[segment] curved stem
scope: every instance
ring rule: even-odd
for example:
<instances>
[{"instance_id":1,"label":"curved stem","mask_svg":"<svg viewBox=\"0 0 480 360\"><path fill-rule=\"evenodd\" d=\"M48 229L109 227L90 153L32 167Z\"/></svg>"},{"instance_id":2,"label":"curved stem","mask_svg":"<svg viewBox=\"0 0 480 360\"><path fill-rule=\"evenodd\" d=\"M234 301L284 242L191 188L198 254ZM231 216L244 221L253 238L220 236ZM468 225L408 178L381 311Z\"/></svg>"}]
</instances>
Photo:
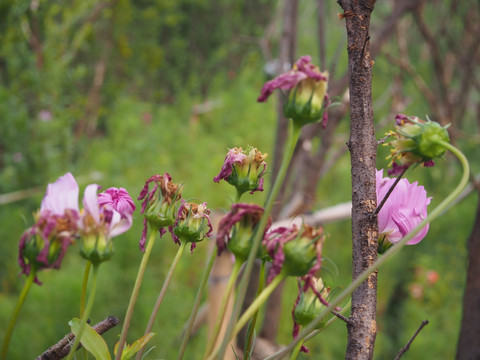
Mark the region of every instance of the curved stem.
<instances>
[{"instance_id":1,"label":"curved stem","mask_svg":"<svg viewBox=\"0 0 480 360\"><path fill-rule=\"evenodd\" d=\"M232 313L231 318L226 330L224 339L218 354L218 359L222 360L229 342L232 337L232 333L235 321L240 313L243 302L256 255L270 214L275 200L281 187L297 142L300 135L301 127L294 125L292 120L290 119L289 135L287 144L284 150L281 166L276 179L265 204L264 209L264 213L259 224L253 240L251 249L245 266L243 275L239 285L237 296Z\"/></svg>"},{"instance_id":2,"label":"curved stem","mask_svg":"<svg viewBox=\"0 0 480 360\"><path fill-rule=\"evenodd\" d=\"M0 360L5 360L7 353L10 341L18 316L23 305L25 301L31 287L35 279L36 274L36 270L32 267L22 290L20 294L16 305L13 311L5 336L0 355Z\"/></svg>"},{"instance_id":3,"label":"curved stem","mask_svg":"<svg viewBox=\"0 0 480 360\"><path fill-rule=\"evenodd\" d=\"M182 240L180 246L167 274L161 289L148 323L145 331L144 335L148 334L151 330L154 324L159 309L162 302L171 279L174 271L182 255L187 244L188 243ZM144 350L144 346L137 354L136 360L141 360Z\"/></svg>"},{"instance_id":4,"label":"curved stem","mask_svg":"<svg viewBox=\"0 0 480 360\"><path fill-rule=\"evenodd\" d=\"M182 360L190 336L194 321L197 315L200 304L201 298L209 277L212 268L216 257L216 250L217 249L213 248L210 255L203 274L201 281L200 286L197 292L193 307L192 312L188 321L186 330L182 340L177 360Z\"/></svg>"},{"instance_id":5,"label":"curved stem","mask_svg":"<svg viewBox=\"0 0 480 360\"><path fill-rule=\"evenodd\" d=\"M82 317L80 326L78 334L75 338L75 340L66 359L66 360L70 360L72 359L77 348L79 344L84 331L86 326L87 321L94 303L95 296L97 284L98 275L98 271L100 264L93 264L93 270L91 282L91 286L90 293L86 307Z\"/></svg>"},{"instance_id":6,"label":"curved stem","mask_svg":"<svg viewBox=\"0 0 480 360\"><path fill-rule=\"evenodd\" d=\"M443 146L457 157L463 168L463 173L460 181L456 188L421 222L409 233L403 238L391 247L368 268L362 273L338 295L322 313L308 325L290 345L285 349L276 354L277 357L284 355L294 346L304 339L320 322L331 310L334 310L337 305L354 291L361 283L367 279L369 275L375 271L387 261L391 257L404 247L408 241L414 237L425 226L436 218L447 208L449 204L457 198L468 183L469 179L469 165L467 160L463 154L454 146L446 142L438 141L438 144Z\"/></svg>"},{"instance_id":7,"label":"curved stem","mask_svg":"<svg viewBox=\"0 0 480 360\"><path fill-rule=\"evenodd\" d=\"M222 301L214 328L211 335L207 345L205 355L204 353L204 358L209 355L216 342L222 325L224 321L228 302L232 293L232 290L243 262L237 260L234 264L223 296Z\"/></svg>"},{"instance_id":8,"label":"curved stem","mask_svg":"<svg viewBox=\"0 0 480 360\"><path fill-rule=\"evenodd\" d=\"M248 308L242 315L238 321L233 329L232 333L229 338L225 337L224 342L226 338L230 342L240 331L247 323L248 321L267 300L268 298L275 289L286 277L286 275L282 273L277 276L272 281L256 298ZM207 360L212 360L219 352L221 348L217 347L212 353Z\"/></svg>"},{"instance_id":9,"label":"curved stem","mask_svg":"<svg viewBox=\"0 0 480 360\"><path fill-rule=\"evenodd\" d=\"M115 359L120 360L124 347L126 343L127 336L133 313L134 308L137 300L144 275L146 268L158 231L158 229L152 228L149 237L145 251L142 258L132 292L130 298L125 317L119 342L117 349L118 349Z\"/></svg>"}]
</instances>

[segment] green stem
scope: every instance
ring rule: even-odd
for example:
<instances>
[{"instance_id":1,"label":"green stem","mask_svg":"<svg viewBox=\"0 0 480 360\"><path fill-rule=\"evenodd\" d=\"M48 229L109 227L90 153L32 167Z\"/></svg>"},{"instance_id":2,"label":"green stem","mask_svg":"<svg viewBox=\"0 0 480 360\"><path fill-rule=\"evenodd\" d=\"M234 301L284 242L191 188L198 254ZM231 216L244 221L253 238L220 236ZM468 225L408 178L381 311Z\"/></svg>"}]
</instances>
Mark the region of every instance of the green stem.
<instances>
[{"instance_id":1,"label":"green stem","mask_svg":"<svg viewBox=\"0 0 480 360\"><path fill-rule=\"evenodd\" d=\"M92 263L88 260L87 261L85 267L83 279L82 284L80 300L80 318L82 317L85 309L86 297L88 280L91 267Z\"/></svg>"},{"instance_id":2,"label":"green stem","mask_svg":"<svg viewBox=\"0 0 480 360\"><path fill-rule=\"evenodd\" d=\"M2 347L2 350L0 354L0 359L5 360L7 353L11 337L13 333L14 328L16 324L18 316L23 305L25 301L31 287L35 279L36 274L36 270L32 267L22 290L20 294L16 305L14 309L7 329Z\"/></svg>"},{"instance_id":3,"label":"green stem","mask_svg":"<svg viewBox=\"0 0 480 360\"><path fill-rule=\"evenodd\" d=\"M131 294L124 321L115 359L120 360L125 344L126 344L127 336L133 313L134 308L139 294L140 289L143 279L146 268L158 231L158 229L152 228L149 237L145 251L142 258L134 285L134 287Z\"/></svg>"},{"instance_id":4,"label":"green stem","mask_svg":"<svg viewBox=\"0 0 480 360\"><path fill-rule=\"evenodd\" d=\"M280 169L267 199L264 209L264 213L259 224L252 243L252 247L250 251L249 256L245 265L244 272L238 288L237 296L229 323L226 330L224 339L221 345L220 351L218 353L218 359L222 360L229 342L232 337L232 333L235 321L240 313L243 302L257 252L270 214L275 200L281 187L297 142L300 135L301 127L294 125L290 118L288 141L284 151Z\"/></svg>"},{"instance_id":5,"label":"green stem","mask_svg":"<svg viewBox=\"0 0 480 360\"><path fill-rule=\"evenodd\" d=\"M304 342L302 341L300 341L295 347L290 357L290 360L296 360L299 354L301 349Z\"/></svg>"},{"instance_id":6,"label":"green stem","mask_svg":"<svg viewBox=\"0 0 480 360\"><path fill-rule=\"evenodd\" d=\"M253 336L255 332L255 328L257 319L258 317L259 311L258 308L256 312L255 312L249 325L249 330L247 333L247 338L245 347L246 353L244 350L244 359L247 359L247 351L249 355L251 353L251 349L253 345ZM257 298L265 288L265 265L266 261L262 260L259 277L259 283L257 291Z\"/></svg>"},{"instance_id":7,"label":"green stem","mask_svg":"<svg viewBox=\"0 0 480 360\"><path fill-rule=\"evenodd\" d=\"M228 302L232 293L232 290L243 262L236 260L233 266L222 300L221 306L220 306L215 325L206 348L206 351L204 355L204 359L208 355L209 355L212 349L216 342L222 325L224 321L225 316Z\"/></svg>"},{"instance_id":8,"label":"green stem","mask_svg":"<svg viewBox=\"0 0 480 360\"><path fill-rule=\"evenodd\" d=\"M96 264L93 264L93 270L91 282L91 286L90 293L86 307L82 317L80 327L78 332L78 336L76 336L74 342L66 359L67 360L71 360L73 357L85 329L88 318L93 307L97 285L98 274L98 270L100 265L100 263Z\"/></svg>"},{"instance_id":9,"label":"green stem","mask_svg":"<svg viewBox=\"0 0 480 360\"><path fill-rule=\"evenodd\" d=\"M200 286L197 292L193 307L192 312L188 321L186 330L182 340L177 360L182 360L190 336L194 321L197 315L202 295L208 281L209 275L210 273L216 258L216 250L217 249L213 248L205 268L201 281Z\"/></svg>"},{"instance_id":10,"label":"green stem","mask_svg":"<svg viewBox=\"0 0 480 360\"><path fill-rule=\"evenodd\" d=\"M182 240L176 255L167 274L161 289L148 323L145 331L144 335L148 334L151 330L154 324L159 309L162 302L171 279L174 271L182 255L187 244L188 243ZM142 349L137 353L136 360L141 360L144 350L143 346Z\"/></svg>"},{"instance_id":11,"label":"green stem","mask_svg":"<svg viewBox=\"0 0 480 360\"><path fill-rule=\"evenodd\" d=\"M369 275L375 271L387 261L391 257L403 248L410 239L411 239L430 222L439 216L448 206L452 202L459 196L469 181L469 165L467 160L463 154L454 146L446 142L438 141L437 143L453 153L457 157L463 168L463 173L460 181L456 188L421 222L409 233L403 238L391 247L368 268L362 273L338 295L322 313L308 325L288 347L276 354L276 358L282 356L302 340L319 324L321 320L343 300L348 296L367 279Z\"/></svg>"},{"instance_id":12,"label":"green stem","mask_svg":"<svg viewBox=\"0 0 480 360\"><path fill-rule=\"evenodd\" d=\"M256 298L242 315L238 321L233 329L233 331L229 338L225 337L224 341L225 343L225 339L229 342L234 338L247 323L248 321L267 300L268 298L275 289L286 277L285 273L281 273L272 280L272 281ZM212 360L220 351L221 347L217 347L212 353L207 360Z\"/></svg>"}]
</instances>

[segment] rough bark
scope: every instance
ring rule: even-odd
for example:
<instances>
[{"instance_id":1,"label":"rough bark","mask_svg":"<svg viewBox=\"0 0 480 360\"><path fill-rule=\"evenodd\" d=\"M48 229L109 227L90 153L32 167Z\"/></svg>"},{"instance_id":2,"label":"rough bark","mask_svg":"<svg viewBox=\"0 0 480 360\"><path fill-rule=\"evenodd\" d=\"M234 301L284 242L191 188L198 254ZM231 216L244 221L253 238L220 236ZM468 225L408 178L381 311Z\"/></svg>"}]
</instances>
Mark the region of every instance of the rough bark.
<instances>
[{"instance_id":1,"label":"rough bark","mask_svg":"<svg viewBox=\"0 0 480 360\"><path fill-rule=\"evenodd\" d=\"M480 359L480 310L480 242L480 198L479 196L476 218L472 232L468 242L469 258L469 262L467 276L467 281L464 295L463 306L463 317L457 349L457 360L469 360Z\"/></svg>"},{"instance_id":2,"label":"rough bark","mask_svg":"<svg viewBox=\"0 0 480 360\"><path fill-rule=\"evenodd\" d=\"M350 113L350 138L348 144L351 155L352 197L352 236L353 278L355 278L375 261L377 257L377 237L378 233L377 218L373 216L376 206L375 174L377 145L374 132L372 101L372 63L369 42L370 38L369 34L370 16L375 4L374 0L342 0L337 1L344 10L343 16L346 22L349 65ZM372 359L376 335L376 314L377 274L373 273L352 295L352 307L350 321L347 326L348 332L348 341L345 359Z\"/></svg>"}]
</instances>

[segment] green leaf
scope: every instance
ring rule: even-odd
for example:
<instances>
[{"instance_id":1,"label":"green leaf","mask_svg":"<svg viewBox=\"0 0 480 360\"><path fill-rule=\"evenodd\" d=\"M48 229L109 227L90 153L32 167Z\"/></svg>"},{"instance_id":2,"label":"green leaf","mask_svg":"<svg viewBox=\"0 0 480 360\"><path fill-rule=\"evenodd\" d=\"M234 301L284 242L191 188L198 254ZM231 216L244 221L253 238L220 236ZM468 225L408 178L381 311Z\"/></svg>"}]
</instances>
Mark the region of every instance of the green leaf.
<instances>
[{"instance_id":1,"label":"green leaf","mask_svg":"<svg viewBox=\"0 0 480 360\"><path fill-rule=\"evenodd\" d=\"M121 360L129 360L142 348L146 345L155 334L151 332L144 335L144 336L140 338L130 345L125 345L122 353ZM114 354L116 355L117 354L118 342L115 346Z\"/></svg>"},{"instance_id":2,"label":"green leaf","mask_svg":"<svg viewBox=\"0 0 480 360\"><path fill-rule=\"evenodd\" d=\"M85 323L85 328L82 335L80 339L82 346L94 356L96 360L111 360L107 345L105 341L102 336L95 331L92 327ZM75 336L79 333L81 326L81 320L77 318L73 318L69 323L72 331Z\"/></svg>"}]
</instances>

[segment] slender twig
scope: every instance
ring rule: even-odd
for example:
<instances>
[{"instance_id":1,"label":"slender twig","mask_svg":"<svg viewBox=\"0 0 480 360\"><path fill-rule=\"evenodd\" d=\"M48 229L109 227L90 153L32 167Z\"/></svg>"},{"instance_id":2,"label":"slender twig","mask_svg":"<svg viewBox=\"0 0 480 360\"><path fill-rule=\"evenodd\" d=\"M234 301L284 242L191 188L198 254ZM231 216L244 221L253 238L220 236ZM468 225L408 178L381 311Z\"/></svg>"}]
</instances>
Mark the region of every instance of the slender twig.
<instances>
[{"instance_id":1,"label":"slender twig","mask_svg":"<svg viewBox=\"0 0 480 360\"><path fill-rule=\"evenodd\" d=\"M36 360L59 360L63 358L67 355L70 350L72 342L74 338L74 333L70 333L67 335L54 345L49 348L43 353L36 358ZM119 322L118 318L114 316L110 316L95 325L94 324L93 328L97 333L101 335L112 328L116 326Z\"/></svg>"},{"instance_id":2,"label":"slender twig","mask_svg":"<svg viewBox=\"0 0 480 360\"><path fill-rule=\"evenodd\" d=\"M401 173L396 179L380 203L377 207L373 214L373 216L376 216L382 208L384 205L386 201L405 173L407 169L408 168L404 168Z\"/></svg>"},{"instance_id":3,"label":"slender twig","mask_svg":"<svg viewBox=\"0 0 480 360\"><path fill-rule=\"evenodd\" d=\"M405 352L409 350L410 346L416 337L420 332L429 322L428 320L423 320L421 324L417 330L411 338L404 347L401 348L399 352L395 358L395 360L399 360L403 355Z\"/></svg>"}]
</instances>

